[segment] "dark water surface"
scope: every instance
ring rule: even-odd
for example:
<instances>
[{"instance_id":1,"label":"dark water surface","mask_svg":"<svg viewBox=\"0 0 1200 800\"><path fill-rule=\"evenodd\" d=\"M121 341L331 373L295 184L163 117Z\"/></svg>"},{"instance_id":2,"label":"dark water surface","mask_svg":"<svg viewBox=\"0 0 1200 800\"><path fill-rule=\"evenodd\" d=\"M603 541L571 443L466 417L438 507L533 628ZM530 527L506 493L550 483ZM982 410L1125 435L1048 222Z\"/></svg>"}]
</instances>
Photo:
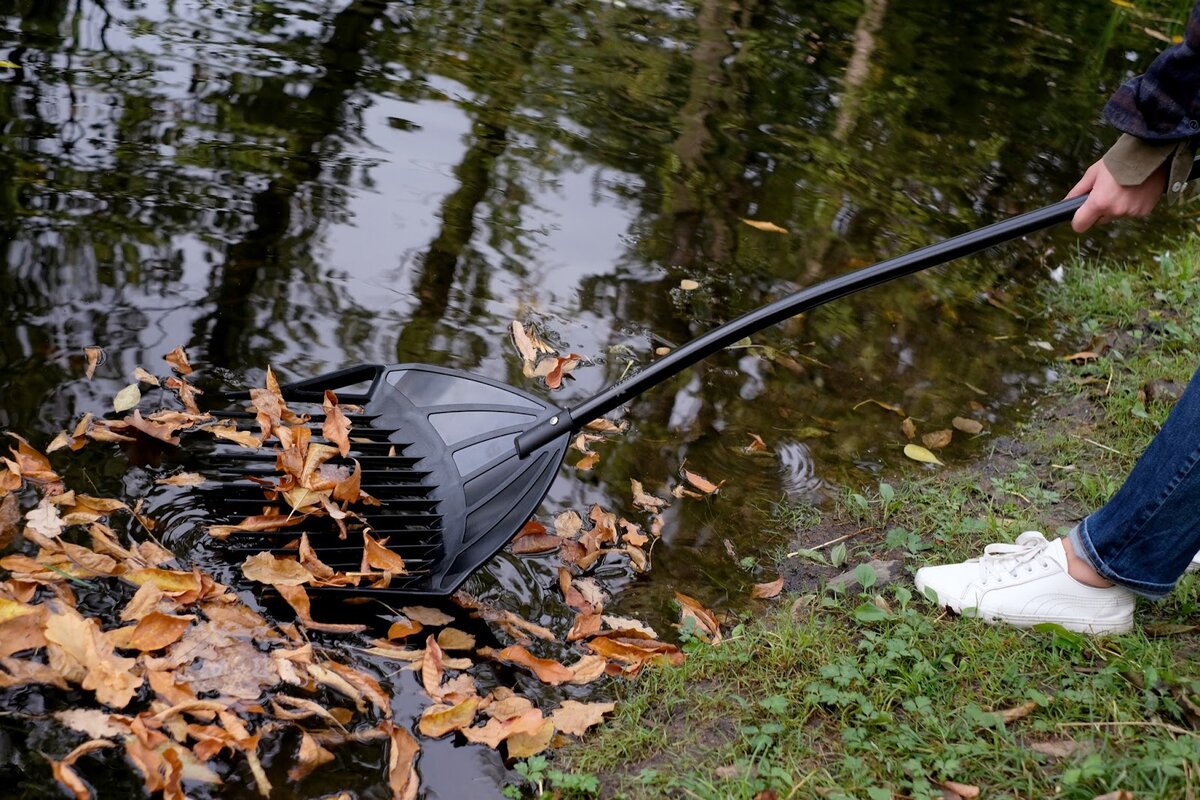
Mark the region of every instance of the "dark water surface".
<instances>
[{"instance_id":1,"label":"dark water surface","mask_svg":"<svg viewBox=\"0 0 1200 800\"><path fill-rule=\"evenodd\" d=\"M1163 46L1146 31L1175 35L1190 3L1159 3L1162 17L1101 1L630 2L300 2L296 0L28 0L0 3L0 57L21 66L0 69L0 425L42 445L86 411L102 415L138 364L161 373L163 354L184 344L207 391L261 384L267 364L290 380L361 362L419 361L454 366L544 393L546 387L524 376L508 330L514 318L533 324L550 343L585 360L553 400L570 406L698 333L807 284L1058 199L1113 137L1097 120L1104 98ZM723 544L755 558L768 553L771 504L783 497L919 474L901 454L900 417L863 400L902 406L926 432L970 413L1002 432L1053 373L1054 356L1078 349L1040 315L1036 288L1079 255L1134 256L1190 223L1166 214L1078 240L1064 230L860 294L760 334L629 404L630 432L599 446L600 464L587 474L565 466L541 514L601 505L631 516L630 478L659 491L683 464L727 485L709 502L675 502L647 576L611 563L601 575L614 612L648 617L664 630L675 588L719 608L737 608L757 576L738 567ZM500 556L468 588L563 632L571 625L546 559ZM422 742L426 797L492 797L507 778L498 755L447 741ZM346 787L361 797L385 796L378 749L351 750L291 792L308 797ZM62 754L54 734L3 721L4 777L28 772L27 794L59 795L35 750ZM75 469L99 488L135 499L152 489L153 473L105 450ZM184 558L205 562L186 497L161 505L168 541ZM392 677L401 722L425 705L413 675ZM947 447L942 460L961 463L987 447L988 436ZM292 741L267 754L282 794ZM96 344L107 354L94 379L84 379L84 348ZM772 454L746 454L752 433L763 437ZM789 234L757 230L745 218L774 222Z\"/></svg>"}]
</instances>

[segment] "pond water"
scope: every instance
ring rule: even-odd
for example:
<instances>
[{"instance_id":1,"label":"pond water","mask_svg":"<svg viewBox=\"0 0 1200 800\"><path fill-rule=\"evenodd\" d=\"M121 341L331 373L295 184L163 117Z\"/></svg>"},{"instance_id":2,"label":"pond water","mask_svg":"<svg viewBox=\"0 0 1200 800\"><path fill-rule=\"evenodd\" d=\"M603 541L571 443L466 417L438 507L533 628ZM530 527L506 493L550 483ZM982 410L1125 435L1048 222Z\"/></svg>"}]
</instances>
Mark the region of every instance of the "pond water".
<instances>
[{"instance_id":1,"label":"pond water","mask_svg":"<svg viewBox=\"0 0 1200 800\"><path fill-rule=\"evenodd\" d=\"M1154 13L1105 2L837 0L821 3L720 0L677 2L510 0L504 3L257 0L9 0L0 3L0 58L20 66L0 68L0 310L0 424L41 446L87 411L103 415L136 366L158 369L165 353L183 344L209 393L261 384L267 365L292 380L359 363L422 362L453 366L575 404L697 334L806 285L1060 198L1114 136L1097 119L1103 100L1177 33L1191 3L1162 2ZM632 427L598 447L600 462L586 473L565 465L539 515L599 505L631 516L630 478L660 492L684 465L726 485L713 499L674 503L647 575L610 565L601 578L616 611L665 624L676 588L718 608L739 608L756 576L729 554L762 558L781 541L770 513L776 501L920 473L902 454L901 417L875 403L901 407L927 432L969 414L1002 433L1054 373L1054 356L1080 349L1039 313L1038 287L1080 256L1135 256L1191 224L1180 215L1164 214L1078 239L1063 229L842 300L754 336L631 402L620 414ZM548 560L502 554L468 584L472 592L564 631L570 625ZM495 796L507 777L498 755L449 741L425 742L421 765L428 797ZM557 392L525 376L509 330L516 319L583 362ZM341 788L381 797L379 752L364 748L292 790L306 797ZM82 472L99 487L138 495L145 479L115 450ZM988 437L959 437L940 454L952 466L987 448ZM406 673L394 683L400 716L421 711L418 683ZM210 556L194 536L165 534L181 557L203 563ZM29 763L29 793L58 796L44 764ZM3 748L48 746L15 723L6 723ZM102 346L107 358L90 381L83 376L85 346ZM745 452L756 434L769 451Z\"/></svg>"}]
</instances>

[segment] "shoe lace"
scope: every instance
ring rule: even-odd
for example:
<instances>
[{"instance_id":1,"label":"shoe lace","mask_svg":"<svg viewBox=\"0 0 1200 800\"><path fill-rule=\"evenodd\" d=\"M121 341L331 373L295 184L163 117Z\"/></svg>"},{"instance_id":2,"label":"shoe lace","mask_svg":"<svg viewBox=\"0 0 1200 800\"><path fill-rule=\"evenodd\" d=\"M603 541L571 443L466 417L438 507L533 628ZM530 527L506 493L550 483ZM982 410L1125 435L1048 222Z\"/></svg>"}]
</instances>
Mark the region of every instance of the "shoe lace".
<instances>
[{"instance_id":1,"label":"shoe lace","mask_svg":"<svg viewBox=\"0 0 1200 800\"><path fill-rule=\"evenodd\" d=\"M1020 536L1015 543L995 543L986 546L980 562L985 578L985 582L994 578L1001 579L1006 576L1016 577L1023 566L1028 572L1033 570L1032 563L1042 556L1046 547L1051 543L1038 531L1027 531Z\"/></svg>"}]
</instances>

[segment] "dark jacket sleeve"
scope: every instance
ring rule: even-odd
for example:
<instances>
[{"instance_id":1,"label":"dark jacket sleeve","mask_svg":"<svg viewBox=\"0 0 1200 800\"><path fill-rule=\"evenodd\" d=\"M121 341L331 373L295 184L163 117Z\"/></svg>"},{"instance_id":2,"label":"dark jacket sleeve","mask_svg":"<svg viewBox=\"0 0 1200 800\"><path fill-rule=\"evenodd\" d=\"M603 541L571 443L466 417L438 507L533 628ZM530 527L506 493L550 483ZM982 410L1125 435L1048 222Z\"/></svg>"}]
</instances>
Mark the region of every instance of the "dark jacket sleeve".
<instances>
[{"instance_id":1,"label":"dark jacket sleeve","mask_svg":"<svg viewBox=\"0 0 1200 800\"><path fill-rule=\"evenodd\" d=\"M1193 8L1181 43L1173 45L1162 52L1152 63L1145 73L1133 79L1119 88L1105 105L1104 114L1107 121L1119 130L1143 140L1155 142L1168 142L1200 136L1200 1Z\"/></svg>"}]
</instances>

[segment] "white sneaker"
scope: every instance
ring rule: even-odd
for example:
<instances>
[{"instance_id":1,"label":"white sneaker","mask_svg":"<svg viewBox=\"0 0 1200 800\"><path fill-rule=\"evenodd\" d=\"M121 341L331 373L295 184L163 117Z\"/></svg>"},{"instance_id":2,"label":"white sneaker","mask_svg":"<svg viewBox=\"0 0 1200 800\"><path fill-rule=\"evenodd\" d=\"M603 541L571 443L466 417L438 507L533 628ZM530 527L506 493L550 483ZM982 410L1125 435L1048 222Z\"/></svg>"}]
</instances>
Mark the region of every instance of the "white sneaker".
<instances>
[{"instance_id":1,"label":"white sneaker","mask_svg":"<svg viewBox=\"0 0 1200 800\"><path fill-rule=\"evenodd\" d=\"M1200 571L1200 554L1196 554L1191 561L1186 569L1186 572L1189 573Z\"/></svg>"},{"instance_id":2,"label":"white sneaker","mask_svg":"<svg viewBox=\"0 0 1200 800\"><path fill-rule=\"evenodd\" d=\"M921 568L915 575L916 589L923 595L929 588L935 592L939 603L960 614L973 609L975 615L987 621L1002 621L1018 627L1029 627L1042 622L1058 623L1069 630L1097 634L1126 632L1131 629L1136 595L1122 587L1097 588L1080 583L1068 574L1066 556L1061 538L1049 543L1039 531L1022 533L1015 544L990 544L982 557L961 563Z\"/></svg>"}]
</instances>

